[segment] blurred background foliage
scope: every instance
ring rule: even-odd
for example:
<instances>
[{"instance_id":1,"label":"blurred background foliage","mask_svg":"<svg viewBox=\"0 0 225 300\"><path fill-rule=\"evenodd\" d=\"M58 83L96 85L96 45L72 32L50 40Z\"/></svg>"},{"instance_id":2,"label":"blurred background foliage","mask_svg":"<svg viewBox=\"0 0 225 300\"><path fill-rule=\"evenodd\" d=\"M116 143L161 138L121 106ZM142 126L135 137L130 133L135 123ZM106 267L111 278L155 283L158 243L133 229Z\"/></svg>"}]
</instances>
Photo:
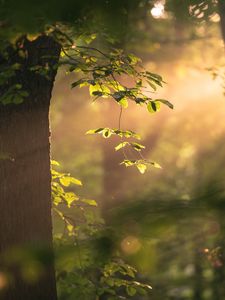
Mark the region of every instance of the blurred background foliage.
<instances>
[{"instance_id":1,"label":"blurred background foliage","mask_svg":"<svg viewBox=\"0 0 225 300\"><path fill-rule=\"evenodd\" d=\"M143 17L135 15L139 31L130 38L128 30L123 47L141 57L146 68L162 75L167 85L157 93L157 97L168 99L176 106L173 112L164 106L158 114L149 115L144 109L131 105L122 115L121 126L140 132L146 148L144 152L145 156L160 163L163 169L151 169L143 176L135 169L125 168L119 164L122 155L113 149L118 143L115 137L108 140L84 134L88 129L102 127L118 127L120 109L117 103L109 100L98 100L102 103L92 103L87 89L69 89L74 77L66 76L64 69L60 70L55 84L51 114L52 157L61 162L61 168L80 178L86 187L78 192L82 196L97 199L99 212L105 219L110 231L104 231L96 249L92 240L93 253L100 247L101 256L110 255L111 250L120 252L125 261L137 267L139 279L150 283L153 289L148 296L134 296L134 299L174 300L194 299L225 300L225 262L224 258L225 230L224 224L225 196L224 183L225 145L224 141L225 127L224 121L225 107L223 92L224 52L219 23L220 19L215 9L215 1L208 1L204 14L195 7L192 20L188 13L192 1L172 1L159 1L150 3L143 1L142 6ZM55 227L56 235L58 227L56 219Z\"/></svg>"}]
</instances>

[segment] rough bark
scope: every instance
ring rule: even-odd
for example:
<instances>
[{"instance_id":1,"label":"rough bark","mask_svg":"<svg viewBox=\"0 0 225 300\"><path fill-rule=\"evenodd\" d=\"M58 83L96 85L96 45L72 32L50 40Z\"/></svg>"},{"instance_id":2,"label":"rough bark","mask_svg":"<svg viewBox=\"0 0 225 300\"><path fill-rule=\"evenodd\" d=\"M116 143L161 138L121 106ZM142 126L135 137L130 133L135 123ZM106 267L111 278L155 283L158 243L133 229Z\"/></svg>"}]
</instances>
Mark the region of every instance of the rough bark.
<instances>
[{"instance_id":1,"label":"rough bark","mask_svg":"<svg viewBox=\"0 0 225 300\"><path fill-rule=\"evenodd\" d=\"M17 104L0 105L0 151L1 155L0 164L0 271L5 284L0 291L0 299L7 300L53 300L57 298L53 261L52 240L51 205L51 191L49 127L49 121L48 117L51 94L56 71L51 67L58 62L60 47L52 38L42 35L32 42L25 39L21 45L26 56L21 58L15 49L9 48L9 63L20 63L21 67L14 78L10 79L10 84L20 83L29 94L22 104ZM47 78L30 70L30 68L38 65L42 67L48 64L49 70ZM0 64L6 63L2 58Z\"/></svg>"}]
</instances>

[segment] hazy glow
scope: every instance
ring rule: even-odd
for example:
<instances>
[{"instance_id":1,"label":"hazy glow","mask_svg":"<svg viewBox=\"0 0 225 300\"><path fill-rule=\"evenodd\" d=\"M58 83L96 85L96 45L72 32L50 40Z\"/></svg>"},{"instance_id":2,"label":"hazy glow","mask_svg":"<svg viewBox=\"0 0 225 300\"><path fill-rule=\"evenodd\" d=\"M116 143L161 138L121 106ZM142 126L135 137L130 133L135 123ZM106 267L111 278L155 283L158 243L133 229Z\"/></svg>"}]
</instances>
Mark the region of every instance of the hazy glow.
<instances>
[{"instance_id":1,"label":"hazy glow","mask_svg":"<svg viewBox=\"0 0 225 300\"><path fill-rule=\"evenodd\" d=\"M216 13L212 15L211 20L214 22L220 22L220 18L219 14Z\"/></svg>"},{"instance_id":2,"label":"hazy glow","mask_svg":"<svg viewBox=\"0 0 225 300\"><path fill-rule=\"evenodd\" d=\"M0 272L0 290L6 287L7 285L7 280L5 275L3 274L5 273Z\"/></svg>"},{"instance_id":3,"label":"hazy glow","mask_svg":"<svg viewBox=\"0 0 225 300\"><path fill-rule=\"evenodd\" d=\"M121 247L124 252L128 254L134 254L140 250L141 246L141 244L138 238L134 236L127 236L127 237L123 239L121 243Z\"/></svg>"},{"instance_id":4,"label":"hazy glow","mask_svg":"<svg viewBox=\"0 0 225 300\"><path fill-rule=\"evenodd\" d=\"M164 5L161 3L158 3L154 4L154 6L151 10L151 13L154 18L161 18L164 14Z\"/></svg>"}]
</instances>

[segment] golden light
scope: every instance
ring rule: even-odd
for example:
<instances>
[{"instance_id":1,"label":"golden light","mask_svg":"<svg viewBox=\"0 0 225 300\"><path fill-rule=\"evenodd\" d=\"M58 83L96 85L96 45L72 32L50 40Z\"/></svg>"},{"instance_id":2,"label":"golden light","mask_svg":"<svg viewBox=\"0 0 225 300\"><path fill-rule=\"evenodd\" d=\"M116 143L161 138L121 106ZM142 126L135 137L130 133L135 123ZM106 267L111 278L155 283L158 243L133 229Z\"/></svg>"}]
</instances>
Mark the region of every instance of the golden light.
<instances>
[{"instance_id":1,"label":"golden light","mask_svg":"<svg viewBox=\"0 0 225 300\"><path fill-rule=\"evenodd\" d=\"M134 236L128 236L124 238L121 243L121 247L124 252L128 254L133 254L137 253L140 249L141 248L141 244L138 238Z\"/></svg>"},{"instance_id":2,"label":"golden light","mask_svg":"<svg viewBox=\"0 0 225 300\"><path fill-rule=\"evenodd\" d=\"M0 290L6 287L8 283L7 279L4 273L0 272Z\"/></svg>"},{"instance_id":3,"label":"golden light","mask_svg":"<svg viewBox=\"0 0 225 300\"><path fill-rule=\"evenodd\" d=\"M214 23L220 22L220 18L219 14L216 13L212 15L211 20L211 21L216 22Z\"/></svg>"},{"instance_id":4,"label":"golden light","mask_svg":"<svg viewBox=\"0 0 225 300\"><path fill-rule=\"evenodd\" d=\"M158 19L156 18L161 18L164 14L164 5L161 3L155 3L153 8L151 10L151 14L154 18Z\"/></svg>"}]
</instances>

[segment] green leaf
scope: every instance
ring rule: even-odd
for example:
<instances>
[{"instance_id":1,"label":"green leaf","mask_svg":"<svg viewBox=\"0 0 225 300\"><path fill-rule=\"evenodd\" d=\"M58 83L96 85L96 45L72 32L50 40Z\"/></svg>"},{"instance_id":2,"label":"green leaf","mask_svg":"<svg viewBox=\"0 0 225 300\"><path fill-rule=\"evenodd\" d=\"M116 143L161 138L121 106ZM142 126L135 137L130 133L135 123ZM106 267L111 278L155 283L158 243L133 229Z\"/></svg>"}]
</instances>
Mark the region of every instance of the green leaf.
<instances>
[{"instance_id":1,"label":"green leaf","mask_svg":"<svg viewBox=\"0 0 225 300\"><path fill-rule=\"evenodd\" d=\"M127 108L128 106L128 100L126 98L122 98L118 103L124 108Z\"/></svg>"},{"instance_id":2,"label":"green leaf","mask_svg":"<svg viewBox=\"0 0 225 300\"><path fill-rule=\"evenodd\" d=\"M71 84L71 88L75 88L77 86L86 83L84 82L88 82L84 79L80 79L76 81Z\"/></svg>"},{"instance_id":3,"label":"green leaf","mask_svg":"<svg viewBox=\"0 0 225 300\"><path fill-rule=\"evenodd\" d=\"M21 91L20 92L20 96L24 98L29 96L29 93L27 91L23 90Z\"/></svg>"},{"instance_id":4,"label":"green leaf","mask_svg":"<svg viewBox=\"0 0 225 300\"><path fill-rule=\"evenodd\" d=\"M97 95L96 92L100 93L98 94L102 93L101 96L108 96L109 93L110 95L110 89L107 87L103 85L97 84L93 85L90 85L89 90L91 96L95 96Z\"/></svg>"},{"instance_id":5,"label":"green leaf","mask_svg":"<svg viewBox=\"0 0 225 300\"><path fill-rule=\"evenodd\" d=\"M117 151L125 147L125 146L131 144L128 142L123 142L119 144L115 147L116 152Z\"/></svg>"},{"instance_id":6,"label":"green leaf","mask_svg":"<svg viewBox=\"0 0 225 300\"><path fill-rule=\"evenodd\" d=\"M136 293L137 292L136 288L135 288L132 286L127 286L126 289L127 294L130 296L134 296Z\"/></svg>"},{"instance_id":7,"label":"green leaf","mask_svg":"<svg viewBox=\"0 0 225 300\"><path fill-rule=\"evenodd\" d=\"M118 93L118 91L114 93L113 92L112 96L117 102L121 101L121 99L125 97L126 93L125 91L119 91Z\"/></svg>"},{"instance_id":8,"label":"green leaf","mask_svg":"<svg viewBox=\"0 0 225 300\"><path fill-rule=\"evenodd\" d=\"M162 76L161 76L158 74L147 71L146 73L152 78L157 79L159 81L163 81Z\"/></svg>"},{"instance_id":9,"label":"green leaf","mask_svg":"<svg viewBox=\"0 0 225 300\"><path fill-rule=\"evenodd\" d=\"M99 97L103 95L104 94L100 91L93 91L92 94L94 96L98 96Z\"/></svg>"},{"instance_id":10,"label":"green leaf","mask_svg":"<svg viewBox=\"0 0 225 300\"><path fill-rule=\"evenodd\" d=\"M130 137L137 139L140 139L141 138L140 135L130 130L125 130L127 131L121 131L122 135L123 136L127 138L131 138Z\"/></svg>"},{"instance_id":11,"label":"green leaf","mask_svg":"<svg viewBox=\"0 0 225 300\"><path fill-rule=\"evenodd\" d=\"M161 169L163 168L157 163L155 162L150 162L151 165L156 168Z\"/></svg>"},{"instance_id":12,"label":"green leaf","mask_svg":"<svg viewBox=\"0 0 225 300\"><path fill-rule=\"evenodd\" d=\"M73 192L68 192L64 194L64 198L69 208L71 205L73 201L74 203L74 201L79 199L78 195L77 197Z\"/></svg>"},{"instance_id":13,"label":"green leaf","mask_svg":"<svg viewBox=\"0 0 225 300\"><path fill-rule=\"evenodd\" d=\"M147 108L150 113L154 113L160 110L160 103L157 101L149 101L147 105Z\"/></svg>"},{"instance_id":14,"label":"green leaf","mask_svg":"<svg viewBox=\"0 0 225 300\"><path fill-rule=\"evenodd\" d=\"M139 104L145 103L146 100L143 98L137 97L136 99L135 97L135 101L138 105Z\"/></svg>"},{"instance_id":15,"label":"green leaf","mask_svg":"<svg viewBox=\"0 0 225 300\"><path fill-rule=\"evenodd\" d=\"M94 96L93 92L97 92L95 91L100 92L102 92L101 87L99 84L94 84L96 85L90 85L89 88L89 92L91 96Z\"/></svg>"},{"instance_id":16,"label":"green leaf","mask_svg":"<svg viewBox=\"0 0 225 300\"><path fill-rule=\"evenodd\" d=\"M136 65L140 60L141 59L136 56L132 54L129 54L128 57L129 61L131 65Z\"/></svg>"},{"instance_id":17,"label":"green leaf","mask_svg":"<svg viewBox=\"0 0 225 300\"><path fill-rule=\"evenodd\" d=\"M70 185L71 181L69 177L63 177L59 179L60 182L63 186L68 187Z\"/></svg>"},{"instance_id":18,"label":"green leaf","mask_svg":"<svg viewBox=\"0 0 225 300\"><path fill-rule=\"evenodd\" d=\"M93 134L100 133L106 128L99 128L97 129L92 129L87 131L86 134Z\"/></svg>"},{"instance_id":19,"label":"green leaf","mask_svg":"<svg viewBox=\"0 0 225 300\"><path fill-rule=\"evenodd\" d=\"M136 166L141 174L144 174L147 168L146 164L141 163L137 163L139 164L136 164Z\"/></svg>"},{"instance_id":20,"label":"green leaf","mask_svg":"<svg viewBox=\"0 0 225 300\"><path fill-rule=\"evenodd\" d=\"M140 151L145 148L145 146L141 144L134 142L130 144L132 145L132 146L136 151Z\"/></svg>"},{"instance_id":21,"label":"green leaf","mask_svg":"<svg viewBox=\"0 0 225 300\"><path fill-rule=\"evenodd\" d=\"M5 105L9 104L13 102L13 95L9 94L10 95L4 95L1 100L2 104Z\"/></svg>"},{"instance_id":22,"label":"green leaf","mask_svg":"<svg viewBox=\"0 0 225 300\"><path fill-rule=\"evenodd\" d=\"M154 100L162 103L166 105L170 108L173 109L174 107L172 103L167 100L163 99L156 99Z\"/></svg>"},{"instance_id":23,"label":"green leaf","mask_svg":"<svg viewBox=\"0 0 225 300\"><path fill-rule=\"evenodd\" d=\"M70 177L71 184L72 183L76 185L82 186L82 182L79 180L73 177Z\"/></svg>"},{"instance_id":24,"label":"green leaf","mask_svg":"<svg viewBox=\"0 0 225 300\"><path fill-rule=\"evenodd\" d=\"M13 103L15 104L19 104L23 103L24 100L23 97L19 96L21 95L17 95L13 97Z\"/></svg>"},{"instance_id":25,"label":"green leaf","mask_svg":"<svg viewBox=\"0 0 225 300\"><path fill-rule=\"evenodd\" d=\"M74 227L72 224L68 223L67 222L67 226L66 226L68 231L71 233L73 231Z\"/></svg>"},{"instance_id":26,"label":"green leaf","mask_svg":"<svg viewBox=\"0 0 225 300\"><path fill-rule=\"evenodd\" d=\"M51 160L51 165L60 166L60 164L55 160Z\"/></svg>"},{"instance_id":27,"label":"green leaf","mask_svg":"<svg viewBox=\"0 0 225 300\"><path fill-rule=\"evenodd\" d=\"M137 160L132 160L127 159L123 160L120 164L121 166L123 164L127 167L135 165L136 161Z\"/></svg>"},{"instance_id":28,"label":"green leaf","mask_svg":"<svg viewBox=\"0 0 225 300\"><path fill-rule=\"evenodd\" d=\"M82 185L82 182L79 180L73 177L67 176L63 176L65 177L62 177L59 179L61 184L66 187L67 187L72 183L78 185Z\"/></svg>"},{"instance_id":29,"label":"green leaf","mask_svg":"<svg viewBox=\"0 0 225 300\"><path fill-rule=\"evenodd\" d=\"M155 91L157 90L157 87L154 85L156 84L154 84L150 81L147 80L147 82L151 88Z\"/></svg>"},{"instance_id":30,"label":"green leaf","mask_svg":"<svg viewBox=\"0 0 225 300\"><path fill-rule=\"evenodd\" d=\"M56 206L62 202L62 201L61 197L57 196L53 197L53 202Z\"/></svg>"},{"instance_id":31,"label":"green leaf","mask_svg":"<svg viewBox=\"0 0 225 300\"><path fill-rule=\"evenodd\" d=\"M104 138L108 138L112 135L112 131L108 128L105 128L102 133L102 134Z\"/></svg>"},{"instance_id":32,"label":"green leaf","mask_svg":"<svg viewBox=\"0 0 225 300\"><path fill-rule=\"evenodd\" d=\"M84 199L80 200L84 203L85 203L91 206L97 206L97 202L95 200L89 199Z\"/></svg>"}]
</instances>

